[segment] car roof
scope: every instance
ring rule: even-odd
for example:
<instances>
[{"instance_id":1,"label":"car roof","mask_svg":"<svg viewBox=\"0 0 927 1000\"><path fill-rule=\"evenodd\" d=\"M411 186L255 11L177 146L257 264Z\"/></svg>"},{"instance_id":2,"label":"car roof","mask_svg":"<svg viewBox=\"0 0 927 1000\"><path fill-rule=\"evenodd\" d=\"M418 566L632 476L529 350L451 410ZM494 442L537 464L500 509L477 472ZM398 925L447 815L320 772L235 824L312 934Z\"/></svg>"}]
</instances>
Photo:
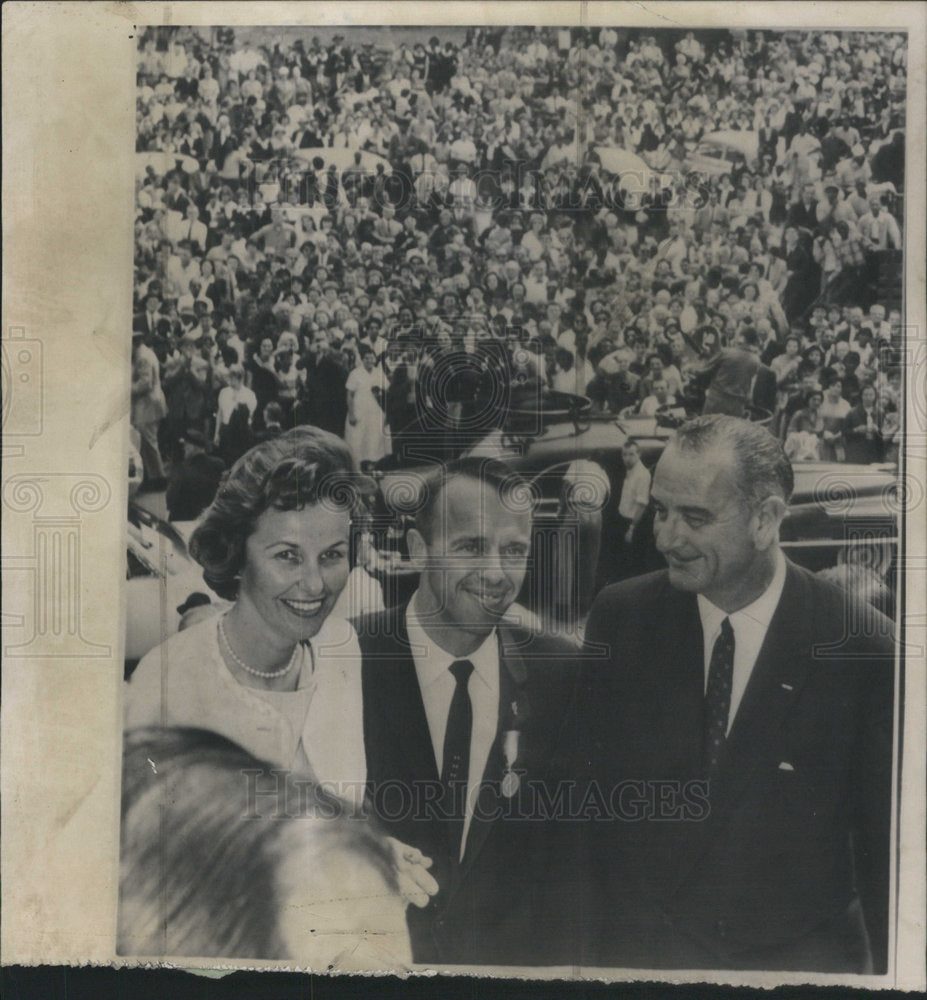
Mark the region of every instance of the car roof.
<instances>
[{"instance_id":1,"label":"car roof","mask_svg":"<svg viewBox=\"0 0 927 1000\"><path fill-rule=\"evenodd\" d=\"M888 515L896 505L893 492L897 486L897 477L892 465L866 465L835 462L795 462L793 466L794 479L793 502L815 502L836 507L847 503L855 498L874 497L884 503Z\"/></svg>"},{"instance_id":2,"label":"car roof","mask_svg":"<svg viewBox=\"0 0 927 1000\"><path fill-rule=\"evenodd\" d=\"M661 185L666 186L672 179L666 174L653 168L639 155L622 147L598 145L590 149L590 155L594 155L602 167L611 174L619 175L630 174L641 174L643 186L649 186L651 177L656 177Z\"/></svg>"},{"instance_id":3,"label":"car roof","mask_svg":"<svg viewBox=\"0 0 927 1000\"><path fill-rule=\"evenodd\" d=\"M757 157L759 146L758 133L753 131L722 130L704 135L700 141L699 146L703 143L713 143L729 147L738 151L749 157Z\"/></svg>"}]
</instances>

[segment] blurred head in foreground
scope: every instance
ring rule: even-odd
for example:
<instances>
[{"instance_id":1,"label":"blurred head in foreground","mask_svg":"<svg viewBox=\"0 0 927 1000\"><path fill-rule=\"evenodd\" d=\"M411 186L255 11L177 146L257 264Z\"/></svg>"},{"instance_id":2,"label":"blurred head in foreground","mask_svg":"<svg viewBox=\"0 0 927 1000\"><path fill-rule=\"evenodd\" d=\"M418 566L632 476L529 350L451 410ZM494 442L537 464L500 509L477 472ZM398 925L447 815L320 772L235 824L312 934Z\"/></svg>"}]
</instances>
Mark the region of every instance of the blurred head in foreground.
<instances>
[{"instance_id":1,"label":"blurred head in foreground","mask_svg":"<svg viewBox=\"0 0 927 1000\"><path fill-rule=\"evenodd\" d=\"M385 841L370 821L351 814L345 805L313 782L274 772L225 737L199 729L146 727L127 732L124 742L120 884L117 952L123 955L287 959L321 972L328 969L391 968L411 961L404 902L398 891Z\"/></svg>"}]
</instances>

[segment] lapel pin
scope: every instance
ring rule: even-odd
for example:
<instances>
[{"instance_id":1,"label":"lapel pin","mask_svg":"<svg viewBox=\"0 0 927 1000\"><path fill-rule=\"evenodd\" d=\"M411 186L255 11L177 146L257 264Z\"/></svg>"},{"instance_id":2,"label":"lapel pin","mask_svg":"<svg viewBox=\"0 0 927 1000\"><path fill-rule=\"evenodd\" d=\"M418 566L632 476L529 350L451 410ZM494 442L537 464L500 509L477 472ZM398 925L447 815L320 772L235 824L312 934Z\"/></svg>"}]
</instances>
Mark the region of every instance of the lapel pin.
<instances>
[{"instance_id":1,"label":"lapel pin","mask_svg":"<svg viewBox=\"0 0 927 1000\"><path fill-rule=\"evenodd\" d=\"M781 761L778 766L779 770L790 772L792 772L795 770L793 765L787 761Z\"/></svg>"},{"instance_id":2,"label":"lapel pin","mask_svg":"<svg viewBox=\"0 0 927 1000\"><path fill-rule=\"evenodd\" d=\"M787 683L782 683L781 686L783 690L790 692L794 690L793 686Z\"/></svg>"}]
</instances>

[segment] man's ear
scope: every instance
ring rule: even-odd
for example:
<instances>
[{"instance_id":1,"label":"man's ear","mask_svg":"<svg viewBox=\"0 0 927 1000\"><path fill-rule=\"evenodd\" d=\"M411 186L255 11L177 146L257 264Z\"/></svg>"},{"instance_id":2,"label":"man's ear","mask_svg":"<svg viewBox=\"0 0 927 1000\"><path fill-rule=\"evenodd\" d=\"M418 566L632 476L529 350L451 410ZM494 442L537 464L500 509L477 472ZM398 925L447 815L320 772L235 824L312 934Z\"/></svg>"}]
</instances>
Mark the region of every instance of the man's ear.
<instances>
[{"instance_id":1,"label":"man's ear","mask_svg":"<svg viewBox=\"0 0 927 1000\"><path fill-rule=\"evenodd\" d=\"M412 527L408 529L406 536L406 540L410 555L410 559L414 568L420 572L424 570L428 552L428 545L424 537L417 528Z\"/></svg>"},{"instance_id":2,"label":"man's ear","mask_svg":"<svg viewBox=\"0 0 927 1000\"><path fill-rule=\"evenodd\" d=\"M756 522L755 535L756 547L760 550L765 550L778 543L780 525L787 512L787 507L783 499L774 495L766 498L759 506L755 516Z\"/></svg>"}]
</instances>

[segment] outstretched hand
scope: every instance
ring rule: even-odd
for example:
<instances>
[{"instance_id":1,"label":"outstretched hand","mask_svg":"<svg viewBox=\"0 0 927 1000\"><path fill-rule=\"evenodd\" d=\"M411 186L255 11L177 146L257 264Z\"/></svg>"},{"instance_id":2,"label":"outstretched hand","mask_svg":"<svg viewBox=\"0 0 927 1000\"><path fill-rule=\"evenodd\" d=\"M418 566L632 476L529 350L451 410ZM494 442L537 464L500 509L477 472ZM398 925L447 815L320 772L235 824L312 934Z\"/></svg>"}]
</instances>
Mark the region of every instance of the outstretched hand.
<instances>
[{"instance_id":1,"label":"outstretched hand","mask_svg":"<svg viewBox=\"0 0 927 1000\"><path fill-rule=\"evenodd\" d=\"M439 887L437 882L428 870L432 864L432 859L423 855L420 850L388 836L386 840L390 850L400 892L405 901L421 908L427 906L430 900L438 891Z\"/></svg>"}]
</instances>

